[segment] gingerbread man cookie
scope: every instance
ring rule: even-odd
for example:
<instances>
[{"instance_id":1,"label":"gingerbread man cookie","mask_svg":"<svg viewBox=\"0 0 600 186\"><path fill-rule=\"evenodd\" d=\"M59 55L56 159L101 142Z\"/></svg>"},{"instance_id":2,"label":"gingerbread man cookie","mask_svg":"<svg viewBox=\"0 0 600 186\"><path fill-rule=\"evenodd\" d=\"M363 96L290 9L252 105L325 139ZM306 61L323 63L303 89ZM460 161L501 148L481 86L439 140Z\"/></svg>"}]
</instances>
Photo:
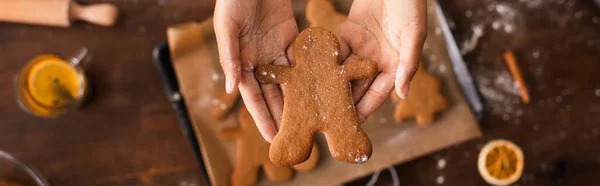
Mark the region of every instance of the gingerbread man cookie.
<instances>
[{"instance_id":1,"label":"gingerbread man cookie","mask_svg":"<svg viewBox=\"0 0 600 186\"><path fill-rule=\"evenodd\" d=\"M282 182L291 179L293 175L293 170L288 167L280 167L273 164L268 157L269 143L264 140L249 113L245 108L241 108L239 115L239 121L242 126L238 129L225 129L221 131L221 137L227 139L233 138L237 139L236 150L235 168L231 178L232 185L253 185L257 182L259 174L259 168L262 167L265 172L268 179L274 182Z\"/></svg>"},{"instance_id":2,"label":"gingerbread man cookie","mask_svg":"<svg viewBox=\"0 0 600 186\"><path fill-rule=\"evenodd\" d=\"M407 98L403 100L399 98L395 91L392 92L391 96L394 101L398 102L394 114L395 121L401 121L410 118L416 118L416 122L422 125L431 123L434 119L435 113L442 111L448 108L448 104L446 99L440 92L440 80L434 76L426 72L421 61L419 67L411 83L411 87Z\"/></svg>"},{"instance_id":3,"label":"gingerbread man cookie","mask_svg":"<svg viewBox=\"0 0 600 186\"><path fill-rule=\"evenodd\" d=\"M347 16L344 14L336 12L335 8L333 3L328 0L308 0L306 8L306 17L311 26L316 27L323 27L333 32L334 34L339 35L341 28L342 24L347 20Z\"/></svg>"},{"instance_id":4,"label":"gingerbread man cookie","mask_svg":"<svg viewBox=\"0 0 600 186\"><path fill-rule=\"evenodd\" d=\"M215 119L220 120L227 116L230 111L234 108L240 96L240 95L239 91L234 91L233 93L229 94L226 93L220 96L218 103L211 111L211 116Z\"/></svg>"},{"instance_id":5,"label":"gingerbread man cookie","mask_svg":"<svg viewBox=\"0 0 600 186\"><path fill-rule=\"evenodd\" d=\"M281 167L273 164L269 158L269 150L270 144L263 138L246 108L242 107L239 113L239 121L242 126L238 129L225 129L221 131L221 138L236 138L237 142L235 166L231 179L232 185L253 185L257 182L259 174L259 168L262 167L266 174L268 179L273 182L284 182L290 180L293 175L293 170L289 167ZM319 160L319 151L315 143L310 159L293 167L295 170L304 172L315 168Z\"/></svg>"},{"instance_id":6,"label":"gingerbread man cookie","mask_svg":"<svg viewBox=\"0 0 600 186\"><path fill-rule=\"evenodd\" d=\"M291 67L272 65L259 66L254 75L263 83L276 83L286 85L284 89L284 106L281 125L277 134L273 139L270 149L270 159L276 164L282 166L290 166L303 162L309 157L314 141L314 135L318 132L324 133L332 156L335 160L351 163L363 163L368 160L372 152L372 145L367 135L359 125L360 121L356 112L351 95L350 82L354 79L362 79L374 77L378 73L377 64L373 61L367 60L345 65L339 65L337 61L340 48L337 38L331 31L318 27L311 27L303 31L298 35L293 44L293 53L295 60L295 66Z\"/></svg>"}]
</instances>

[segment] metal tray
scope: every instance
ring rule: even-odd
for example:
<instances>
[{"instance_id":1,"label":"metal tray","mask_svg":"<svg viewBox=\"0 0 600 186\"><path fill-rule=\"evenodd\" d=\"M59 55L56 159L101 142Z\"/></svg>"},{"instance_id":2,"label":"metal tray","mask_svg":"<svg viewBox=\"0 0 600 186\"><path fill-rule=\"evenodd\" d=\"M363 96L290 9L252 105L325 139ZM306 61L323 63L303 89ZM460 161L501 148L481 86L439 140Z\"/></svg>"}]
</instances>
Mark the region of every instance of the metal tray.
<instances>
[{"instance_id":1,"label":"metal tray","mask_svg":"<svg viewBox=\"0 0 600 186\"><path fill-rule=\"evenodd\" d=\"M172 63L168 43L163 43L154 48L153 55L154 61L157 68L161 75L161 78L165 87L165 92L175 112L178 123L180 128L190 145L198 162L199 168L201 167L206 184L211 185L200 149L200 144L197 140L196 135L193 130L193 127L188 116L188 112L183 98L179 92L179 86Z\"/></svg>"}]
</instances>

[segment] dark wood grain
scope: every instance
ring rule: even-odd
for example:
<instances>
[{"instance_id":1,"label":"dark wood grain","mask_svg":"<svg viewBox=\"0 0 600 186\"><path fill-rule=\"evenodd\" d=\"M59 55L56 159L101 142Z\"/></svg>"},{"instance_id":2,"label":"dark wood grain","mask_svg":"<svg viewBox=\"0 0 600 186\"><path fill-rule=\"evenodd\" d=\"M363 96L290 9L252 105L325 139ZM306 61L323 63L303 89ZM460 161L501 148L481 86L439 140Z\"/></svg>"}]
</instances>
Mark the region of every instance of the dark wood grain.
<instances>
[{"instance_id":1,"label":"dark wood grain","mask_svg":"<svg viewBox=\"0 0 600 186\"><path fill-rule=\"evenodd\" d=\"M105 28L78 22L70 29L0 23L0 127L0 148L13 153L26 162L36 167L55 185L183 185L188 184L207 185L190 148L178 128L174 114L165 96L158 73L152 63L152 48L166 40L165 31L166 26L186 21L201 20L211 15L214 1L166 0L108 0L121 8L122 15L115 28ZM594 22L600 15L598 7L588 0L543 0L539 1L485 0L443 0L443 7L456 26L453 31L460 44L472 35L472 25L483 25L484 33L475 50L466 54L465 58L486 103L487 111L481 123L485 137L446 149L401 165L396 166L402 185L437 185L438 176L444 178L444 185L485 185L476 170L476 160L480 146L492 139L503 138L511 140L523 148L526 160L524 175L518 183L522 185L585 185L597 182L595 177L600 171L600 97L594 93L600 89L600 23ZM14 76L27 60L39 54L54 53L67 56L82 46L89 47L92 56L86 64L88 76L93 85L93 98L82 109L54 119L41 119L26 114L17 107L14 92ZM505 50L514 50L531 94L532 104L524 105L503 85L503 73L508 73L501 56ZM496 9L498 4L510 7L517 15L512 18L513 33L506 33L503 28L494 31L492 22L503 19ZM389 174L383 173L378 185L391 184ZM365 177L349 185L364 185L369 178ZM440 170L436 164L442 158L448 164ZM470 17L465 16L467 11L472 12ZM86 0L82 4L94 2Z\"/></svg>"}]
</instances>

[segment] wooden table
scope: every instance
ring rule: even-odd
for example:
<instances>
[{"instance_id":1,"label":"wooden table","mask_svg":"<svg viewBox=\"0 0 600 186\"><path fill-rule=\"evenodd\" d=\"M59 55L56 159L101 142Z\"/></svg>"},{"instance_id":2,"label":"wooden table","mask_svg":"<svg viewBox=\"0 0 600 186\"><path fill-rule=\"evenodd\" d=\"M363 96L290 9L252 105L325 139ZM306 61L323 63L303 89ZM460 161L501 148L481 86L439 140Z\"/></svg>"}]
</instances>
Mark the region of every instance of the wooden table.
<instances>
[{"instance_id":1,"label":"wooden table","mask_svg":"<svg viewBox=\"0 0 600 186\"><path fill-rule=\"evenodd\" d=\"M179 130L175 116L164 94L164 88L152 60L152 48L166 40L165 31L166 26L186 21L201 20L211 15L214 5L213 1L165 0L150 1L134 0L109 0L121 8L122 16L115 28L106 28L79 23L68 29L0 23L0 100L0 149L13 153L24 161L36 167L55 185L207 185L190 148ZM600 171L600 45L600 10L590 0L534 0L522 1L494 0L475 1L445 0L442 5L457 27L453 30L459 43L468 40L473 33L472 26L481 25L484 33L475 49L464 56L487 105L487 110L481 123L485 137L452 147L395 167L399 174L402 185L435 185L442 182L446 185L485 185L476 170L476 159L480 147L490 139L505 138L513 141L523 148L526 160L524 173L519 185L581 185L585 183L597 183L595 177ZM27 60L41 53L70 54L82 46L89 47L92 56L85 67L93 87L93 100L80 110L55 119L36 118L21 111L14 98L14 76ZM526 106L519 102L502 58L502 53L509 48L515 52L532 95L532 103ZM379 183L384 186L390 184L390 175L383 173ZM363 185L369 180L366 176L349 185ZM446 161L446 166L439 168L438 161ZM81 0L85 4L93 0Z\"/></svg>"}]
</instances>

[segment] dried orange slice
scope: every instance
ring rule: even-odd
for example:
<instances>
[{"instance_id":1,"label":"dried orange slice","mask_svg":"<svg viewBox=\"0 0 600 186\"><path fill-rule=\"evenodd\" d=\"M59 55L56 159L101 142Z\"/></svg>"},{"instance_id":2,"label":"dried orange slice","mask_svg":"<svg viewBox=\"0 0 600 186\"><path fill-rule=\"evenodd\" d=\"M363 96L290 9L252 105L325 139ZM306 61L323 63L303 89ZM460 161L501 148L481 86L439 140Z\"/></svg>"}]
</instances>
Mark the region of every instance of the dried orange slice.
<instances>
[{"instance_id":1,"label":"dried orange slice","mask_svg":"<svg viewBox=\"0 0 600 186\"><path fill-rule=\"evenodd\" d=\"M487 143L480 151L478 159L478 170L483 179L490 184L498 186L510 185L519 179L522 174L524 163L524 159L522 151L518 146L507 140L499 139L497 140L493 140Z\"/></svg>"}]
</instances>

